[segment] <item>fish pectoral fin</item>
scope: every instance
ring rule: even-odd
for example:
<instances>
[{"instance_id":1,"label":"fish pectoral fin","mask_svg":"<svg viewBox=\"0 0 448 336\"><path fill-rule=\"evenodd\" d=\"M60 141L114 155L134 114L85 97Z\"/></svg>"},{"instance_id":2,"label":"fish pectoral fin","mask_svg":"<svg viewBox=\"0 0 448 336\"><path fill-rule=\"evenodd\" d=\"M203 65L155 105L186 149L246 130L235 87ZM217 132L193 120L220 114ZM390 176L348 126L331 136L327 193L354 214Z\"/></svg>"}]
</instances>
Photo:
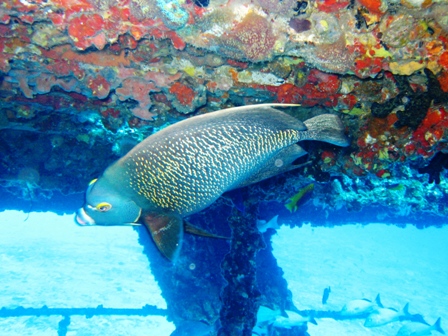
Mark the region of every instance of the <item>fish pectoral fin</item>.
<instances>
[{"instance_id":1,"label":"fish pectoral fin","mask_svg":"<svg viewBox=\"0 0 448 336\"><path fill-rule=\"evenodd\" d=\"M173 261L177 256L181 247L183 232L183 221L180 217L173 215L151 213L143 215L143 221L150 233L158 249L165 257L171 261Z\"/></svg>"},{"instance_id":2,"label":"fish pectoral fin","mask_svg":"<svg viewBox=\"0 0 448 336\"><path fill-rule=\"evenodd\" d=\"M218 235L213 234L205 230L199 228L185 221L184 222L184 226L185 232L196 235L201 236L212 238L223 239L227 240L231 240L231 237L226 237Z\"/></svg>"},{"instance_id":3,"label":"fish pectoral fin","mask_svg":"<svg viewBox=\"0 0 448 336\"><path fill-rule=\"evenodd\" d=\"M300 158L307 154L307 153L303 148L296 144L286 147L265 163L265 165L257 172L253 175L231 188L234 189L244 187L248 185L256 183L269 178L286 172L295 169L299 168L309 163L302 164L296 165L293 162Z\"/></svg>"}]
</instances>

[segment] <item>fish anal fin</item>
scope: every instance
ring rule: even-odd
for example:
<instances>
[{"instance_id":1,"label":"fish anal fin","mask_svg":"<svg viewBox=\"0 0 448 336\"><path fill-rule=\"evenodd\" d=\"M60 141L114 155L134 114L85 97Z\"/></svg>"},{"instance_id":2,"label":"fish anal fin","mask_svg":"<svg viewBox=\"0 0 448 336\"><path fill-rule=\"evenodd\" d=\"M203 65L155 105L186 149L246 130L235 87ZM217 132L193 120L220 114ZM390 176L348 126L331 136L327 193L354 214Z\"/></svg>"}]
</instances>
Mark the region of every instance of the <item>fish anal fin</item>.
<instances>
[{"instance_id":1,"label":"fish anal fin","mask_svg":"<svg viewBox=\"0 0 448 336\"><path fill-rule=\"evenodd\" d=\"M152 238L160 252L168 259L171 261L175 260L181 247L183 232L183 222L181 218L175 215L157 214L152 213L143 215L143 222L151 234Z\"/></svg>"},{"instance_id":2,"label":"fish anal fin","mask_svg":"<svg viewBox=\"0 0 448 336\"><path fill-rule=\"evenodd\" d=\"M185 221L184 222L184 226L185 232L196 235L205 237L221 239L229 240L232 238L213 234L205 230L199 228Z\"/></svg>"}]
</instances>

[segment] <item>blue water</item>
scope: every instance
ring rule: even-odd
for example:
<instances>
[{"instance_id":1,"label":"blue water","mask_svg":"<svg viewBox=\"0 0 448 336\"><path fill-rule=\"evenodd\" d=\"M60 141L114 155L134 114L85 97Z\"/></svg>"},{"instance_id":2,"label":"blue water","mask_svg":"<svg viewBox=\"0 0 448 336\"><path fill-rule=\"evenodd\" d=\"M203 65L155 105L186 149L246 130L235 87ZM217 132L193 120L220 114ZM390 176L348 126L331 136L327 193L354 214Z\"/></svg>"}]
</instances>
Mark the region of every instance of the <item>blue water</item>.
<instances>
[{"instance_id":1,"label":"blue water","mask_svg":"<svg viewBox=\"0 0 448 336\"><path fill-rule=\"evenodd\" d=\"M167 304L155 279L150 270L150 265L138 240L138 233L132 227L96 227L82 228L74 224L72 215L59 216L53 213L25 213L17 211L0 212L0 308L0 335L152 335L169 336L176 327L166 316ZM347 225L335 227L313 227L308 224L292 228L284 224L272 238L273 252L288 284L294 305L300 310L339 311L348 301L365 298L372 299L380 292L384 306L401 309L405 303L410 303L410 312L422 314L428 323L433 324L438 317L442 317L442 326L448 319L447 301L448 293L448 227L419 229L410 225L403 228L392 225L373 223L369 225ZM406 322L395 322L376 328L364 328L364 319L357 318L342 320L323 318L317 320L318 325L308 324L309 335L394 335ZM332 291L325 306L321 301L323 289L330 286Z\"/></svg>"}]
</instances>

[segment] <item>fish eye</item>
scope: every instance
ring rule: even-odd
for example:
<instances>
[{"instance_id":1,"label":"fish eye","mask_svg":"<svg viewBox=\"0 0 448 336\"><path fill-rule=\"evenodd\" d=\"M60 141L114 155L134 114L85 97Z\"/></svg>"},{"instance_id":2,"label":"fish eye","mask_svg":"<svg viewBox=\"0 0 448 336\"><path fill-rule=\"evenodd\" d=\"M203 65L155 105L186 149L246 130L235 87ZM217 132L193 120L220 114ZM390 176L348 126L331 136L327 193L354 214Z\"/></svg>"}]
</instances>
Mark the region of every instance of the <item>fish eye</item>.
<instances>
[{"instance_id":1,"label":"fish eye","mask_svg":"<svg viewBox=\"0 0 448 336\"><path fill-rule=\"evenodd\" d=\"M101 212L105 212L111 209L112 207L112 205L106 202L101 202L103 203L99 203L95 208L97 208L95 209Z\"/></svg>"}]
</instances>

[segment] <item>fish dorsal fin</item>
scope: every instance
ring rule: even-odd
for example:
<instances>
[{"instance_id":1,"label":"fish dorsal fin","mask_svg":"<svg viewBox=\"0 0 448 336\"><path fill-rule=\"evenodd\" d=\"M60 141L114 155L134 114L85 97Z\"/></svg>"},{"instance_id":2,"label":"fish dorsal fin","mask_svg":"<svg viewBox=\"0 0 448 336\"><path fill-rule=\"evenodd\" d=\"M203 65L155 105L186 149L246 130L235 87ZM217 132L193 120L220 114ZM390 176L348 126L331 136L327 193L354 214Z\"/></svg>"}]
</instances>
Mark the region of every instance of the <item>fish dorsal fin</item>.
<instances>
[{"instance_id":1,"label":"fish dorsal fin","mask_svg":"<svg viewBox=\"0 0 448 336\"><path fill-rule=\"evenodd\" d=\"M151 213L143 215L143 221L150 233L155 243L159 250L165 257L171 261L175 260L181 247L183 232L183 222L180 217L173 215Z\"/></svg>"},{"instance_id":2,"label":"fish dorsal fin","mask_svg":"<svg viewBox=\"0 0 448 336\"><path fill-rule=\"evenodd\" d=\"M409 310L409 303L405 303L407 304L403 307L402 311L405 316L406 316L410 315Z\"/></svg>"},{"instance_id":3,"label":"fish dorsal fin","mask_svg":"<svg viewBox=\"0 0 448 336\"><path fill-rule=\"evenodd\" d=\"M384 308L384 307L381 301L380 294L377 294L376 299L375 297L375 302L380 308Z\"/></svg>"},{"instance_id":4,"label":"fish dorsal fin","mask_svg":"<svg viewBox=\"0 0 448 336\"><path fill-rule=\"evenodd\" d=\"M205 230L199 228L185 221L184 222L184 226L185 232L196 235L201 236L220 239L230 240L232 238L213 234Z\"/></svg>"}]
</instances>

